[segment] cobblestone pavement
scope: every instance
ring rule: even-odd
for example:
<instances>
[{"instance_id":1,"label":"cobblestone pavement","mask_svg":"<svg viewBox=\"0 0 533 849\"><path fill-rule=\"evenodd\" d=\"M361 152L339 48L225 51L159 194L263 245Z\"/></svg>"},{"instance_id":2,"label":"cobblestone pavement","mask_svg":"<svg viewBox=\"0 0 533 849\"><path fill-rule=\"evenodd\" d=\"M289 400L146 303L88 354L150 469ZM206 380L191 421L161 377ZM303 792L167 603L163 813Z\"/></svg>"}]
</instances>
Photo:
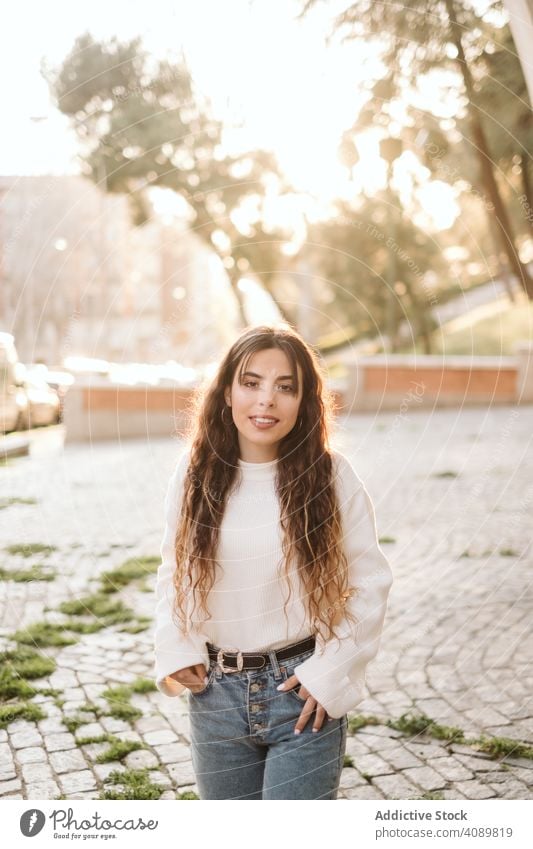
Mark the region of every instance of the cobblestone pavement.
<instances>
[{"instance_id":1,"label":"cobblestone pavement","mask_svg":"<svg viewBox=\"0 0 533 849\"><path fill-rule=\"evenodd\" d=\"M533 514L533 407L421 411L408 398L396 413L358 415L339 419L334 445L350 457L374 499L381 542L396 575L380 651L368 674L369 696L355 711L374 720L349 736L340 796L347 799L440 798L448 799L533 798L533 761L519 744L533 745L533 681L531 518ZM58 611L59 604L101 591L100 574L132 558L157 556L163 527L163 496L179 445L175 440L125 441L120 444L62 445L62 428L34 433L31 456L14 460L0 469L2 545L39 543L57 547L50 553L30 558L1 550L0 565L6 571L41 564L55 569L55 580L2 583L1 650L16 649L13 632L39 622L64 623L68 616ZM26 698L47 715L38 721L9 716L15 698L4 700L0 738L0 797L5 798L96 798L111 787L111 772L147 768L151 781L164 789L161 799L196 791L190 756L185 698L169 699L150 689L116 697L139 709L139 716L114 717L103 691L152 677L152 628L128 634L120 623L92 633L71 635L78 642L62 647L36 647L41 656L55 659L56 670L28 683L57 691ZM134 610L138 627L152 614L154 574L142 581L125 582L119 593L108 597ZM102 735L144 746L108 763L97 760L110 742L79 743L80 739L98 740ZM433 722L428 733L415 726L395 728L386 723L405 714L428 716ZM454 742L438 737L441 726L455 726L465 734ZM496 756L484 753L476 739L491 739ZM93 712L80 712L89 702Z\"/></svg>"}]
</instances>

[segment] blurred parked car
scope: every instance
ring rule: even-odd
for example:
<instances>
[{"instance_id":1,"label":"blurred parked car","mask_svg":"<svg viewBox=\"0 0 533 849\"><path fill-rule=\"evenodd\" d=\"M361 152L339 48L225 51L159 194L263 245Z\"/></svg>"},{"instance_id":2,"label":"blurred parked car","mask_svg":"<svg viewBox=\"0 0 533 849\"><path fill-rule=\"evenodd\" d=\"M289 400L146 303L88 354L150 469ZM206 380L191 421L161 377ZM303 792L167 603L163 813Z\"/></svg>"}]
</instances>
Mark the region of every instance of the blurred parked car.
<instances>
[{"instance_id":1,"label":"blurred parked car","mask_svg":"<svg viewBox=\"0 0 533 849\"><path fill-rule=\"evenodd\" d=\"M49 387L57 394L59 401L59 421L63 421L63 413L65 396L69 388L74 383L75 377L70 373L60 369L50 369L42 363L36 365L27 367L27 373L35 377L42 382L44 380Z\"/></svg>"},{"instance_id":2,"label":"blurred parked car","mask_svg":"<svg viewBox=\"0 0 533 849\"><path fill-rule=\"evenodd\" d=\"M28 415L29 426L33 427L59 423L61 418L61 406L58 394L54 389L50 387L44 378L38 372L27 370L24 379L24 388L28 401L29 408Z\"/></svg>"},{"instance_id":3,"label":"blurred parked car","mask_svg":"<svg viewBox=\"0 0 533 849\"><path fill-rule=\"evenodd\" d=\"M29 404L24 387L24 367L19 361L13 335L5 332L0 332L0 434L15 430L21 430L29 427Z\"/></svg>"}]
</instances>

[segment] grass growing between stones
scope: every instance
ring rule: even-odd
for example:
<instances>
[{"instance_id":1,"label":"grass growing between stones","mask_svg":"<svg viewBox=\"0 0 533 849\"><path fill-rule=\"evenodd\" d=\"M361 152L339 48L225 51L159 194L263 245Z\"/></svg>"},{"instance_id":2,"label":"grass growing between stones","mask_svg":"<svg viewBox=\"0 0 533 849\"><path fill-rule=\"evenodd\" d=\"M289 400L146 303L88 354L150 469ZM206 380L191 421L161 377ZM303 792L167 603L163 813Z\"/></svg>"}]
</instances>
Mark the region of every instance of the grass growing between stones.
<instances>
[{"instance_id":1,"label":"grass growing between stones","mask_svg":"<svg viewBox=\"0 0 533 849\"><path fill-rule=\"evenodd\" d=\"M381 720L375 716L367 715L357 715L349 718L348 723L348 732L352 734L356 733L359 729L368 725L378 725L382 724Z\"/></svg>"},{"instance_id":2,"label":"grass growing between stones","mask_svg":"<svg viewBox=\"0 0 533 849\"><path fill-rule=\"evenodd\" d=\"M142 716L142 712L129 703L133 692L146 692L146 690L135 690L136 682L132 685L121 685L117 687L108 689L103 692L102 696L108 703L110 708L109 715L119 719L130 720L138 718Z\"/></svg>"},{"instance_id":3,"label":"grass growing between stones","mask_svg":"<svg viewBox=\"0 0 533 849\"><path fill-rule=\"evenodd\" d=\"M10 506L16 504L36 504L38 503L37 499L29 497L30 498L20 497L11 497L7 498L0 498L0 510L5 509Z\"/></svg>"},{"instance_id":4,"label":"grass growing between stones","mask_svg":"<svg viewBox=\"0 0 533 849\"><path fill-rule=\"evenodd\" d=\"M192 791L184 791L186 792L179 793L176 798L178 800L199 800L199 796L195 793Z\"/></svg>"},{"instance_id":5,"label":"grass growing between stones","mask_svg":"<svg viewBox=\"0 0 533 849\"><path fill-rule=\"evenodd\" d=\"M500 737L488 737L483 735L478 738L466 738L463 730L453 726L447 726L439 724L425 714L407 713L401 715L399 719L383 721L376 717L360 716L351 717L348 721L348 733L353 734L367 725L384 725L400 731L406 735L414 736L425 734L436 739L444 741L448 744L461 744L486 754L495 759L508 756L533 760L533 747L512 738Z\"/></svg>"},{"instance_id":6,"label":"grass growing between stones","mask_svg":"<svg viewBox=\"0 0 533 849\"><path fill-rule=\"evenodd\" d=\"M432 737L452 743L465 743L464 731L456 727L440 725L430 718L423 714L404 714L397 720L388 720L386 724L390 727L408 734L428 733Z\"/></svg>"},{"instance_id":7,"label":"grass growing between stones","mask_svg":"<svg viewBox=\"0 0 533 849\"><path fill-rule=\"evenodd\" d=\"M122 740L111 734L104 734L90 737L77 738L76 742L78 746L82 746L103 743L109 743L109 748L99 754L94 760L98 763L106 763L116 761L121 761L129 754L134 751L147 748L145 744L138 741Z\"/></svg>"},{"instance_id":8,"label":"grass growing between stones","mask_svg":"<svg viewBox=\"0 0 533 849\"><path fill-rule=\"evenodd\" d=\"M68 615L77 616L92 616L103 621L102 627L124 622L128 622L135 618L134 612L125 606L122 601L113 599L102 593L96 593L91 595L70 601L66 601L60 604L59 611Z\"/></svg>"},{"instance_id":9,"label":"grass growing between stones","mask_svg":"<svg viewBox=\"0 0 533 849\"><path fill-rule=\"evenodd\" d=\"M499 737L488 738L482 735L481 737L471 742L480 751L488 754L495 758L497 757L509 755L513 757L520 758L533 759L533 747L515 740L511 738Z\"/></svg>"},{"instance_id":10,"label":"grass growing between stones","mask_svg":"<svg viewBox=\"0 0 533 849\"><path fill-rule=\"evenodd\" d=\"M47 545L39 543L24 543L20 544L13 544L4 548L4 550L13 555L19 555L27 558L28 557L39 554L47 555L57 550L56 546Z\"/></svg>"},{"instance_id":11,"label":"grass growing between stones","mask_svg":"<svg viewBox=\"0 0 533 849\"><path fill-rule=\"evenodd\" d=\"M20 646L16 649L0 653L0 664L5 668L10 670L13 675L19 676L28 679L34 679L47 676L55 670L56 664L54 660L28 648Z\"/></svg>"},{"instance_id":12,"label":"grass growing between stones","mask_svg":"<svg viewBox=\"0 0 533 849\"><path fill-rule=\"evenodd\" d=\"M15 702L7 704L0 705L0 728L5 728L12 722L18 719L24 719L28 721L38 721L47 717L44 711L37 705L30 704L25 702Z\"/></svg>"},{"instance_id":13,"label":"grass growing between stones","mask_svg":"<svg viewBox=\"0 0 533 849\"><path fill-rule=\"evenodd\" d=\"M11 637L18 643L24 645L29 645L37 647L61 647L77 643L76 639L65 634L65 626L61 624L42 622L38 622L29 626L14 633Z\"/></svg>"},{"instance_id":14,"label":"grass growing between stones","mask_svg":"<svg viewBox=\"0 0 533 849\"><path fill-rule=\"evenodd\" d=\"M355 765L353 759L350 755L344 755L344 759L343 764L344 767L348 767L355 768Z\"/></svg>"},{"instance_id":15,"label":"grass growing between stones","mask_svg":"<svg viewBox=\"0 0 533 849\"><path fill-rule=\"evenodd\" d=\"M136 621L129 625L124 625L119 631L128 633L135 634L142 632L146 630L150 627L151 621L150 617L143 616L139 616Z\"/></svg>"},{"instance_id":16,"label":"grass growing between stones","mask_svg":"<svg viewBox=\"0 0 533 849\"><path fill-rule=\"evenodd\" d=\"M141 557L137 558L130 558L118 567L103 573L100 577L102 592L108 594L114 593L135 580L142 579L148 575L156 572L161 560L157 557Z\"/></svg>"},{"instance_id":17,"label":"grass growing between stones","mask_svg":"<svg viewBox=\"0 0 533 849\"><path fill-rule=\"evenodd\" d=\"M107 700L111 710L107 713L98 706L91 703L87 703L79 708L75 713L62 719L64 725L73 733L81 726L89 723L91 719L87 714L93 714L93 718L98 718L102 716L111 716L129 721L137 718L143 714L131 705L129 701L133 693L142 694L156 690L156 685L151 679L139 678L129 685L124 685L114 688L109 688L102 693L102 697Z\"/></svg>"},{"instance_id":18,"label":"grass growing between stones","mask_svg":"<svg viewBox=\"0 0 533 849\"><path fill-rule=\"evenodd\" d=\"M0 580L18 582L45 581L52 581L56 578L56 573L52 571L43 571L43 566L37 565L25 570L21 569L5 569L0 566Z\"/></svg>"},{"instance_id":19,"label":"grass growing between stones","mask_svg":"<svg viewBox=\"0 0 533 849\"><path fill-rule=\"evenodd\" d=\"M130 686L134 693L141 694L149 692L153 692L157 690L155 683L152 679L137 678Z\"/></svg>"},{"instance_id":20,"label":"grass growing between stones","mask_svg":"<svg viewBox=\"0 0 533 849\"><path fill-rule=\"evenodd\" d=\"M152 782L149 773L147 769L131 769L123 772L113 771L106 780L106 784L116 785L119 789L115 790L104 790L103 794L100 794L100 799L125 800L158 800L164 791L164 788Z\"/></svg>"},{"instance_id":21,"label":"grass growing between stones","mask_svg":"<svg viewBox=\"0 0 533 849\"><path fill-rule=\"evenodd\" d=\"M120 600L110 597L109 593L101 591L91 595L77 599L64 602L59 606L59 612L75 617L81 617L92 616L94 621L88 622L81 620L78 625L73 618L63 626L79 633L91 633L118 624L124 624L119 630L135 634L145 630L151 625L151 618L136 615L134 611L128 607Z\"/></svg>"}]
</instances>

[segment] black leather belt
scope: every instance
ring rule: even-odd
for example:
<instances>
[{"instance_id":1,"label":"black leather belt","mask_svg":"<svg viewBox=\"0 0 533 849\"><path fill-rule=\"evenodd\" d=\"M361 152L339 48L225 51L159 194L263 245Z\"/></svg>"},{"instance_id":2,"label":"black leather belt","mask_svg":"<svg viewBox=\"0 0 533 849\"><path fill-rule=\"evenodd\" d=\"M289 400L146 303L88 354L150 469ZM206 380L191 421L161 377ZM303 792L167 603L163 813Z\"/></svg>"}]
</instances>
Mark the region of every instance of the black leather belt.
<instances>
[{"instance_id":1,"label":"black leather belt","mask_svg":"<svg viewBox=\"0 0 533 849\"><path fill-rule=\"evenodd\" d=\"M271 664L270 653L229 652L219 649L207 642L208 651L210 660L216 661L224 672L233 672L252 669L260 669ZM315 648L315 637L311 636L297 643L275 650L275 655L278 662L284 661Z\"/></svg>"}]
</instances>

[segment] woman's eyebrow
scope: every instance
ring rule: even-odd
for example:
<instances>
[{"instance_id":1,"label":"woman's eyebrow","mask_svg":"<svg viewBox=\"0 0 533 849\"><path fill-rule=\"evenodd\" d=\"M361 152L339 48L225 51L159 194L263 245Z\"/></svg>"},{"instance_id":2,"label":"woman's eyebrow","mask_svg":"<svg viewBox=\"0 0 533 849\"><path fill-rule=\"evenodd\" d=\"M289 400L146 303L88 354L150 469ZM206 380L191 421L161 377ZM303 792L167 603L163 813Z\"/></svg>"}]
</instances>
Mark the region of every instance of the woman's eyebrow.
<instances>
[{"instance_id":1,"label":"woman's eyebrow","mask_svg":"<svg viewBox=\"0 0 533 849\"><path fill-rule=\"evenodd\" d=\"M243 377L248 376L250 376L261 379L264 377L256 373L249 371L248 371L243 374ZM291 380L293 379L293 375L281 375L283 376L278 376L277 380L285 380L289 379Z\"/></svg>"}]
</instances>

